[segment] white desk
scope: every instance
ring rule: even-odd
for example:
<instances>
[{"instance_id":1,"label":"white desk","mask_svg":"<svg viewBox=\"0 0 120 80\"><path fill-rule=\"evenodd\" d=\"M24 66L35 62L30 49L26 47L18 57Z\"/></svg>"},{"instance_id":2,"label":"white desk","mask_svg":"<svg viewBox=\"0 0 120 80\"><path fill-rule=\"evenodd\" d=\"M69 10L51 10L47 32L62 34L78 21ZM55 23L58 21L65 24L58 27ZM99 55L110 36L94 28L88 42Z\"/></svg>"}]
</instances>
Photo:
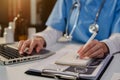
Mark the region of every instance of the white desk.
<instances>
[{"instance_id":1,"label":"white desk","mask_svg":"<svg viewBox=\"0 0 120 80\"><path fill-rule=\"evenodd\" d=\"M33 66L36 65L43 63L48 62L48 60L47 59L44 59L40 60L33 61L22 63L12 65L8 65L4 66L0 65L0 80L55 80L53 79L43 77L31 76L24 73L24 72ZM57 44L51 47L53 48L50 49L55 50L60 50L61 47L62 49L63 45L66 45L64 44ZM49 56L49 62L51 59L51 61L55 59L53 58L55 58L57 54L54 55L50 57ZM0 43L4 43L4 39L1 38L0 39L1 39L0 42ZM58 57L60 57L59 55Z\"/></svg>"},{"instance_id":2,"label":"white desk","mask_svg":"<svg viewBox=\"0 0 120 80\"><path fill-rule=\"evenodd\" d=\"M120 73L120 53L119 53L115 55L114 56L114 57L111 63L105 72L101 79L102 80L110 80L112 77L114 73Z\"/></svg>"},{"instance_id":3,"label":"white desk","mask_svg":"<svg viewBox=\"0 0 120 80\"><path fill-rule=\"evenodd\" d=\"M42 60L38 60L29 62L16 64L12 65L2 66L0 64L0 80L53 80L55 79L46 78L42 77L32 76L24 74L25 71L27 70L31 67L36 65L41 64L48 61L48 60L44 59ZM114 72L115 73L120 73L120 67L119 69L120 63L120 54L116 54L114 58L110 65L105 72L102 77L101 80L110 80ZM61 55L63 55L63 53L59 53L59 50L64 50L64 47L66 47L66 44L57 44L51 47L53 48L50 49L57 51L58 51L58 53L54 55L49 57L48 59L50 60L50 62L54 60L56 60L57 57L61 57L56 55L58 54ZM4 39L0 39L0 43L3 43L2 40L4 41ZM70 48L74 48L72 46L67 48L69 48L70 51Z\"/></svg>"}]
</instances>

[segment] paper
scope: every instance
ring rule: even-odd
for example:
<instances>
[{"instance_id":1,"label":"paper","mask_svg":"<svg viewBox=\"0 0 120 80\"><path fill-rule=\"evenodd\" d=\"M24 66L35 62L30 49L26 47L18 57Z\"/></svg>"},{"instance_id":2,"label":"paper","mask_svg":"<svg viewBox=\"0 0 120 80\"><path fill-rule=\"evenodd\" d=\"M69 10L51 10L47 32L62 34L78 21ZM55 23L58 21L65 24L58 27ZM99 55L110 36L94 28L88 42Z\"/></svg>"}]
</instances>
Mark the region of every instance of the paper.
<instances>
[{"instance_id":1,"label":"paper","mask_svg":"<svg viewBox=\"0 0 120 80\"><path fill-rule=\"evenodd\" d=\"M91 59L80 59L77 53L69 53L64 55L54 63L64 65L73 66L87 66L87 63L88 65L91 61ZM77 58L77 56L78 56L78 57Z\"/></svg>"},{"instance_id":2,"label":"paper","mask_svg":"<svg viewBox=\"0 0 120 80\"><path fill-rule=\"evenodd\" d=\"M70 60L68 61L71 62L70 57L73 57L73 59L76 58L77 54L76 51L78 51L81 45L77 44L67 45L65 44L64 46L62 45L55 44L57 45L53 46L53 48L57 48L56 52L57 53L45 59L41 60L40 60L37 62L33 64L35 65L31 66L30 71L31 69L36 71L39 72L43 71L43 69L51 70L52 71L56 71L64 73L69 73L67 72L73 73L75 74L76 72L71 71L67 70L65 70L69 68L69 66L57 65L55 63L60 60L60 61L65 62L65 60ZM94 66L93 65L94 70L93 68L93 71L91 72L91 68L89 68L88 69L88 74L80 74L81 79L82 78L89 79L94 79L98 77L105 67L111 58L111 56L107 56L103 62L101 62L98 66L94 68L94 67ZM83 60L85 61L84 65L85 65L92 61L91 59L89 60ZM84 63L82 62L84 61L79 60L74 61L79 63L80 62ZM64 61L63 59L61 59L65 56L67 56ZM63 47L59 49L58 48L58 47ZM90 72L89 74L89 69L90 69L90 70L91 74ZM75 70L74 66L73 69L74 70ZM53 74L52 76L54 76ZM77 75L78 77L78 74Z\"/></svg>"},{"instance_id":3,"label":"paper","mask_svg":"<svg viewBox=\"0 0 120 80\"><path fill-rule=\"evenodd\" d=\"M81 45L72 44L66 45L65 43L64 48L61 49L56 51L56 54L53 55L47 58L42 60L37 64L33 66L32 65L30 69L40 70L44 68L46 66L50 65L51 64L55 64L56 61L60 58L68 53L71 53L69 52L73 53L77 51L80 47ZM63 47L63 45L56 44L58 45L53 46L53 48L61 47ZM60 44L61 44L61 43L60 42ZM57 46L58 47L56 47L56 46ZM66 66L65 65L65 67L66 67Z\"/></svg>"},{"instance_id":4,"label":"paper","mask_svg":"<svg viewBox=\"0 0 120 80\"><path fill-rule=\"evenodd\" d=\"M111 79L112 80L120 80L120 73L114 73Z\"/></svg>"}]
</instances>

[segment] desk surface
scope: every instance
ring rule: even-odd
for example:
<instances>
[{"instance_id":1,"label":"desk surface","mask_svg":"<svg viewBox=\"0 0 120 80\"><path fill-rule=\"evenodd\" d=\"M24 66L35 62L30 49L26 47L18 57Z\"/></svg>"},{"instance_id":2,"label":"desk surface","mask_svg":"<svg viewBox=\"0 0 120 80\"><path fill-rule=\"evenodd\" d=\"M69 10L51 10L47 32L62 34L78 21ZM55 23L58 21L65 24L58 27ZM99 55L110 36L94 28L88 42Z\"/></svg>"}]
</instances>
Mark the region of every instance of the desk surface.
<instances>
[{"instance_id":1,"label":"desk surface","mask_svg":"<svg viewBox=\"0 0 120 80\"><path fill-rule=\"evenodd\" d=\"M2 66L0 64L0 80L55 80L53 79L47 78L35 76L32 76L24 74L24 72L33 66L35 67L35 65L41 64L47 61L46 60L46 59L41 59L43 60L38 60L29 62L21 63L12 65ZM120 73L120 69L119 68L120 64L119 60L120 62L120 54L116 54L114 57L114 58L109 66L103 75L101 79L102 80L111 80L112 75L115 73ZM50 48L51 50L56 51L62 50L67 44L55 44L55 45L51 47L53 48ZM59 55L63 55L63 53L59 53L59 52L57 53L56 54L51 56L47 58L48 59L51 61L55 60L55 56L57 58L56 56L59 54ZM0 38L0 43L5 43L4 42L4 39ZM73 46L69 47L67 48L73 48L71 47ZM3 39L3 42L2 41Z\"/></svg>"}]
</instances>

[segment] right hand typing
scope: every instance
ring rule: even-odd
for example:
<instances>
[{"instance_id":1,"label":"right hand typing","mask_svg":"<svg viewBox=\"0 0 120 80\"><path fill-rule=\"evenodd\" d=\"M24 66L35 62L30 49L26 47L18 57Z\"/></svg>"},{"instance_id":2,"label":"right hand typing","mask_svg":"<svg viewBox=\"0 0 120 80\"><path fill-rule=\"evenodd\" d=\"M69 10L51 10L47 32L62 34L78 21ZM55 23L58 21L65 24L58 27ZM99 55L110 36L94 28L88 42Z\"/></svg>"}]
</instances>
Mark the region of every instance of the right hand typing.
<instances>
[{"instance_id":1,"label":"right hand typing","mask_svg":"<svg viewBox=\"0 0 120 80\"><path fill-rule=\"evenodd\" d=\"M30 54L32 54L30 53L34 50L32 49L35 49L37 53L42 49L45 43L45 40L41 37L34 37L36 38L25 40L26 41L23 40L19 41L18 45L18 49L20 54L23 54L26 48L28 48L28 52L26 53Z\"/></svg>"}]
</instances>

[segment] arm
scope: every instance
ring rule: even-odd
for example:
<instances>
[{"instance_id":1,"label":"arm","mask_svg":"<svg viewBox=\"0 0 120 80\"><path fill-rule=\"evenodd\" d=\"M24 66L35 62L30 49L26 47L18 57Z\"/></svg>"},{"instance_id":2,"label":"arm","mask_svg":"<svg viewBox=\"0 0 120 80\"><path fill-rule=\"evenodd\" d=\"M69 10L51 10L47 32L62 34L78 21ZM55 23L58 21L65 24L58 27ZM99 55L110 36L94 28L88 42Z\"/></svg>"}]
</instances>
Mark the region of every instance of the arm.
<instances>
[{"instance_id":1,"label":"arm","mask_svg":"<svg viewBox=\"0 0 120 80\"><path fill-rule=\"evenodd\" d=\"M100 41L94 40L89 43L85 48L83 48L84 46L80 48L78 52L81 58L88 57L95 58L99 58L103 57L107 54L110 53L111 54L115 53L120 52L120 33L115 33L117 34L113 34L109 39L104 39L106 40Z\"/></svg>"},{"instance_id":2,"label":"arm","mask_svg":"<svg viewBox=\"0 0 120 80\"><path fill-rule=\"evenodd\" d=\"M113 54L114 53L120 52L120 33L116 33L112 35L109 39L103 40L104 44L105 42L106 44L107 45L109 49L109 53Z\"/></svg>"},{"instance_id":3,"label":"arm","mask_svg":"<svg viewBox=\"0 0 120 80\"><path fill-rule=\"evenodd\" d=\"M28 48L28 52L26 53L31 54L32 51L35 47L36 52L39 52L44 46L46 43L46 46L49 46L55 43L58 39L58 38L62 36L62 32L60 32L56 30L49 27L44 31L36 34L35 34L33 39L29 39L24 41L22 40L23 41L19 41L18 47L19 51L20 54L24 54L22 53L24 52L26 48Z\"/></svg>"},{"instance_id":4,"label":"arm","mask_svg":"<svg viewBox=\"0 0 120 80\"><path fill-rule=\"evenodd\" d=\"M40 32L34 35L35 37L39 37L37 36L44 38L44 39L46 43L46 47L48 47L55 43L62 35L63 33L57 30L52 28L53 27L47 27L47 29L42 32Z\"/></svg>"},{"instance_id":5,"label":"arm","mask_svg":"<svg viewBox=\"0 0 120 80\"><path fill-rule=\"evenodd\" d=\"M78 52L80 56L81 54L82 57L86 56L91 57L96 57L94 58L98 57L102 57L106 54L111 53L112 54L118 52L120 52L120 0L117 0L117 3L116 8L114 14L114 18L111 24L111 31L110 29L111 37L110 35L109 39L106 39L102 41L97 41L95 40L91 41L91 43L84 49L81 47Z\"/></svg>"}]
</instances>

